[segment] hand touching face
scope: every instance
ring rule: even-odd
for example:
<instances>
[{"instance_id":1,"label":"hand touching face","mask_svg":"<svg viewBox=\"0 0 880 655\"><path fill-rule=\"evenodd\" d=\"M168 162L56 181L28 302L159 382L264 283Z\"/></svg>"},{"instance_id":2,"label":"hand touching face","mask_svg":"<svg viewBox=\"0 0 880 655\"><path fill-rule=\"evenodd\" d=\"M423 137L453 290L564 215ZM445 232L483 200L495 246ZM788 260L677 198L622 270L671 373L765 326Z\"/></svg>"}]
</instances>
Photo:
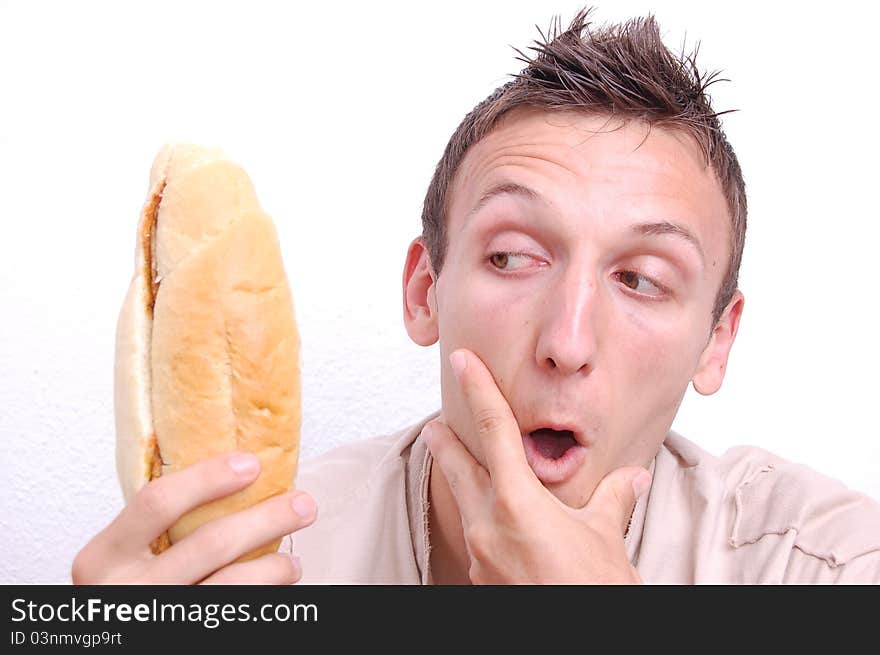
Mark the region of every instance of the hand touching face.
<instances>
[{"instance_id":1,"label":"hand touching face","mask_svg":"<svg viewBox=\"0 0 880 655\"><path fill-rule=\"evenodd\" d=\"M468 576L474 584L540 583L546 584L636 583L642 581L626 555L624 534L636 500L650 485L649 473L640 467L627 467L612 472L602 480L585 507L574 509L563 504L544 487L532 471L524 453L519 426L488 370L479 358L466 349L451 354L451 363L470 414L470 427L480 440L486 460L485 467L475 460L455 433L439 419L428 423L422 433L453 494L460 518L468 557Z\"/></svg>"}]
</instances>

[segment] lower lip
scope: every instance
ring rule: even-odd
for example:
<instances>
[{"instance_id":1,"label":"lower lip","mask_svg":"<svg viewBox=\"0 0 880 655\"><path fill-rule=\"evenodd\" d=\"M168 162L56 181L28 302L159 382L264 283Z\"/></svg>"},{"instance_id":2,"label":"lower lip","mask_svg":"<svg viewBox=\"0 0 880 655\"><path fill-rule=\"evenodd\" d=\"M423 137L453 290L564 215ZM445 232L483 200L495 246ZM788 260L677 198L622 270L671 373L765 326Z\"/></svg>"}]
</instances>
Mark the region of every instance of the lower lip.
<instances>
[{"instance_id":1,"label":"lower lip","mask_svg":"<svg viewBox=\"0 0 880 655\"><path fill-rule=\"evenodd\" d=\"M572 478L584 461L587 449L583 445L577 444L569 447L562 456L557 459L545 457L537 448L534 441L530 435L524 435L523 439L527 461L538 479L544 484L551 484L560 483Z\"/></svg>"}]
</instances>

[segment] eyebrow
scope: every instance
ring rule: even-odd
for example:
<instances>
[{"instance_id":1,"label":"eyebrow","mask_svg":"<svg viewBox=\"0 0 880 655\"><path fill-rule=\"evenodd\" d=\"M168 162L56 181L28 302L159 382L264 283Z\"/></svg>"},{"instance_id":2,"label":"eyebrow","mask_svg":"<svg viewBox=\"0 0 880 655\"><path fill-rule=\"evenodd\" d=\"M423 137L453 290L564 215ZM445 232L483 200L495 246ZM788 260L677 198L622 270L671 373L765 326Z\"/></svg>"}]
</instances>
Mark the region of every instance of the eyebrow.
<instances>
[{"instance_id":1,"label":"eyebrow","mask_svg":"<svg viewBox=\"0 0 880 655\"><path fill-rule=\"evenodd\" d=\"M693 246L699 255L702 263L705 265L705 256L699 241L693 233L683 226L667 221L661 221L657 222L642 223L632 226L632 230L637 233L645 236L666 235L666 234L678 236Z\"/></svg>"},{"instance_id":2,"label":"eyebrow","mask_svg":"<svg viewBox=\"0 0 880 655\"><path fill-rule=\"evenodd\" d=\"M478 212L492 199L498 196L505 195L512 195L519 196L527 200L532 201L546 202L543 197L532 189L516 183L508 182L495 185L482 194L475 206L468 213L467 218L469 218Z\"/></svg>"},{"instance_id":3,"label":"eyebrow","mask_svg":"<svg viewBox=\"0 0 880 655\"><path fill-rule=\"evenodd\" d=\"M696 236L689 230L683 226L669 221L661 221L640 223L632 226L632 231L639 235L646 236L672 235L681 238L694 248L705 267L705 255L700 243ZM538 193L530 188L517 183L509 182L504 182L491 187L483 193L478 201L467 215L468 219L487 205L489 201L498 196L505 195L514 195L533 202L540 202L546 204L546 200Z\"/></svg>"}]
</instances>

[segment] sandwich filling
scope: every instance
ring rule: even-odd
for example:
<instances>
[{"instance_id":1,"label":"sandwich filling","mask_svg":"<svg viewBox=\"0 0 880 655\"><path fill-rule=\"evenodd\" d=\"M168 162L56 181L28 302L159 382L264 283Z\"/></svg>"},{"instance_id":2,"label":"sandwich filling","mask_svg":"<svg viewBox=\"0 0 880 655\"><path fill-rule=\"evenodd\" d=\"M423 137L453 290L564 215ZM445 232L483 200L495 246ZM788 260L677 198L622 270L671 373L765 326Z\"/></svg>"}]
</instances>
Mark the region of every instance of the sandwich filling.
<instances>
[{"instance_id":1,"label":"sandwich filling","mask_svg":"<svg viewBox=\"0 0 880 655\"><path fill-rule=\"evenodd\" d=\"M152 323L155 304L161 280L158 274L156 247L156 234L158 222L158 211L166 183L164 179L158 189L153 193L145 215L145 225L142 235L141 247L144 254L144 268L143 272L146 290L146 312L148 322ZM144 454L150 481L161 476L163 463L157 438L153 431ZM158 554L170 547L170 541L167 531L157 538L150 544L151 550L154 554ZM147 383L148 401L151 402L152 396L151 384ZM150 361L150 354L148 350L148 361Z\"/></svg>"},{"instance_id":2,"label":"sandwich filling","mask_svg":"<svg viewBox=\"0 0 880 655\"><path fill-rule=\"evenodd\" d=\"M158 189L153 193L150 203L146 209L145 228L142 234L141 248L144 255L144 279L148 280L147 287L147 297L146 308L148 317L152 319L153 311L161 280L158 275L155 234L157 229L159 206L166 183L164 180Z\"/></svg>"}]
</instances>

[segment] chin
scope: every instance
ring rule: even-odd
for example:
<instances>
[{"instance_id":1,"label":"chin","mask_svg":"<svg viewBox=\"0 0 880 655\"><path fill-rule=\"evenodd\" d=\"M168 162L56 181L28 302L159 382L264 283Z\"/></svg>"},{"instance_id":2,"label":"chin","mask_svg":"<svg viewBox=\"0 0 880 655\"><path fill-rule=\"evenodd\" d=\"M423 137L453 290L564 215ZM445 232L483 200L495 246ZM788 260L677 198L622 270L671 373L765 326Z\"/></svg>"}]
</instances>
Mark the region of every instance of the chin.
<instances>
[{"instance_id":1,"label":"chin","mask_svg":"<svg viewBox=\"0 0 880 655\"><path fill-rule=\"evenodd\" d=\"M542 438L527 434L522 438L528 464L537 478L556 498L569 507L580 508L584 506L599 482L595 474L594 449L576 442L550 444L540 442Z\"/></svg>"}]
</instances>

